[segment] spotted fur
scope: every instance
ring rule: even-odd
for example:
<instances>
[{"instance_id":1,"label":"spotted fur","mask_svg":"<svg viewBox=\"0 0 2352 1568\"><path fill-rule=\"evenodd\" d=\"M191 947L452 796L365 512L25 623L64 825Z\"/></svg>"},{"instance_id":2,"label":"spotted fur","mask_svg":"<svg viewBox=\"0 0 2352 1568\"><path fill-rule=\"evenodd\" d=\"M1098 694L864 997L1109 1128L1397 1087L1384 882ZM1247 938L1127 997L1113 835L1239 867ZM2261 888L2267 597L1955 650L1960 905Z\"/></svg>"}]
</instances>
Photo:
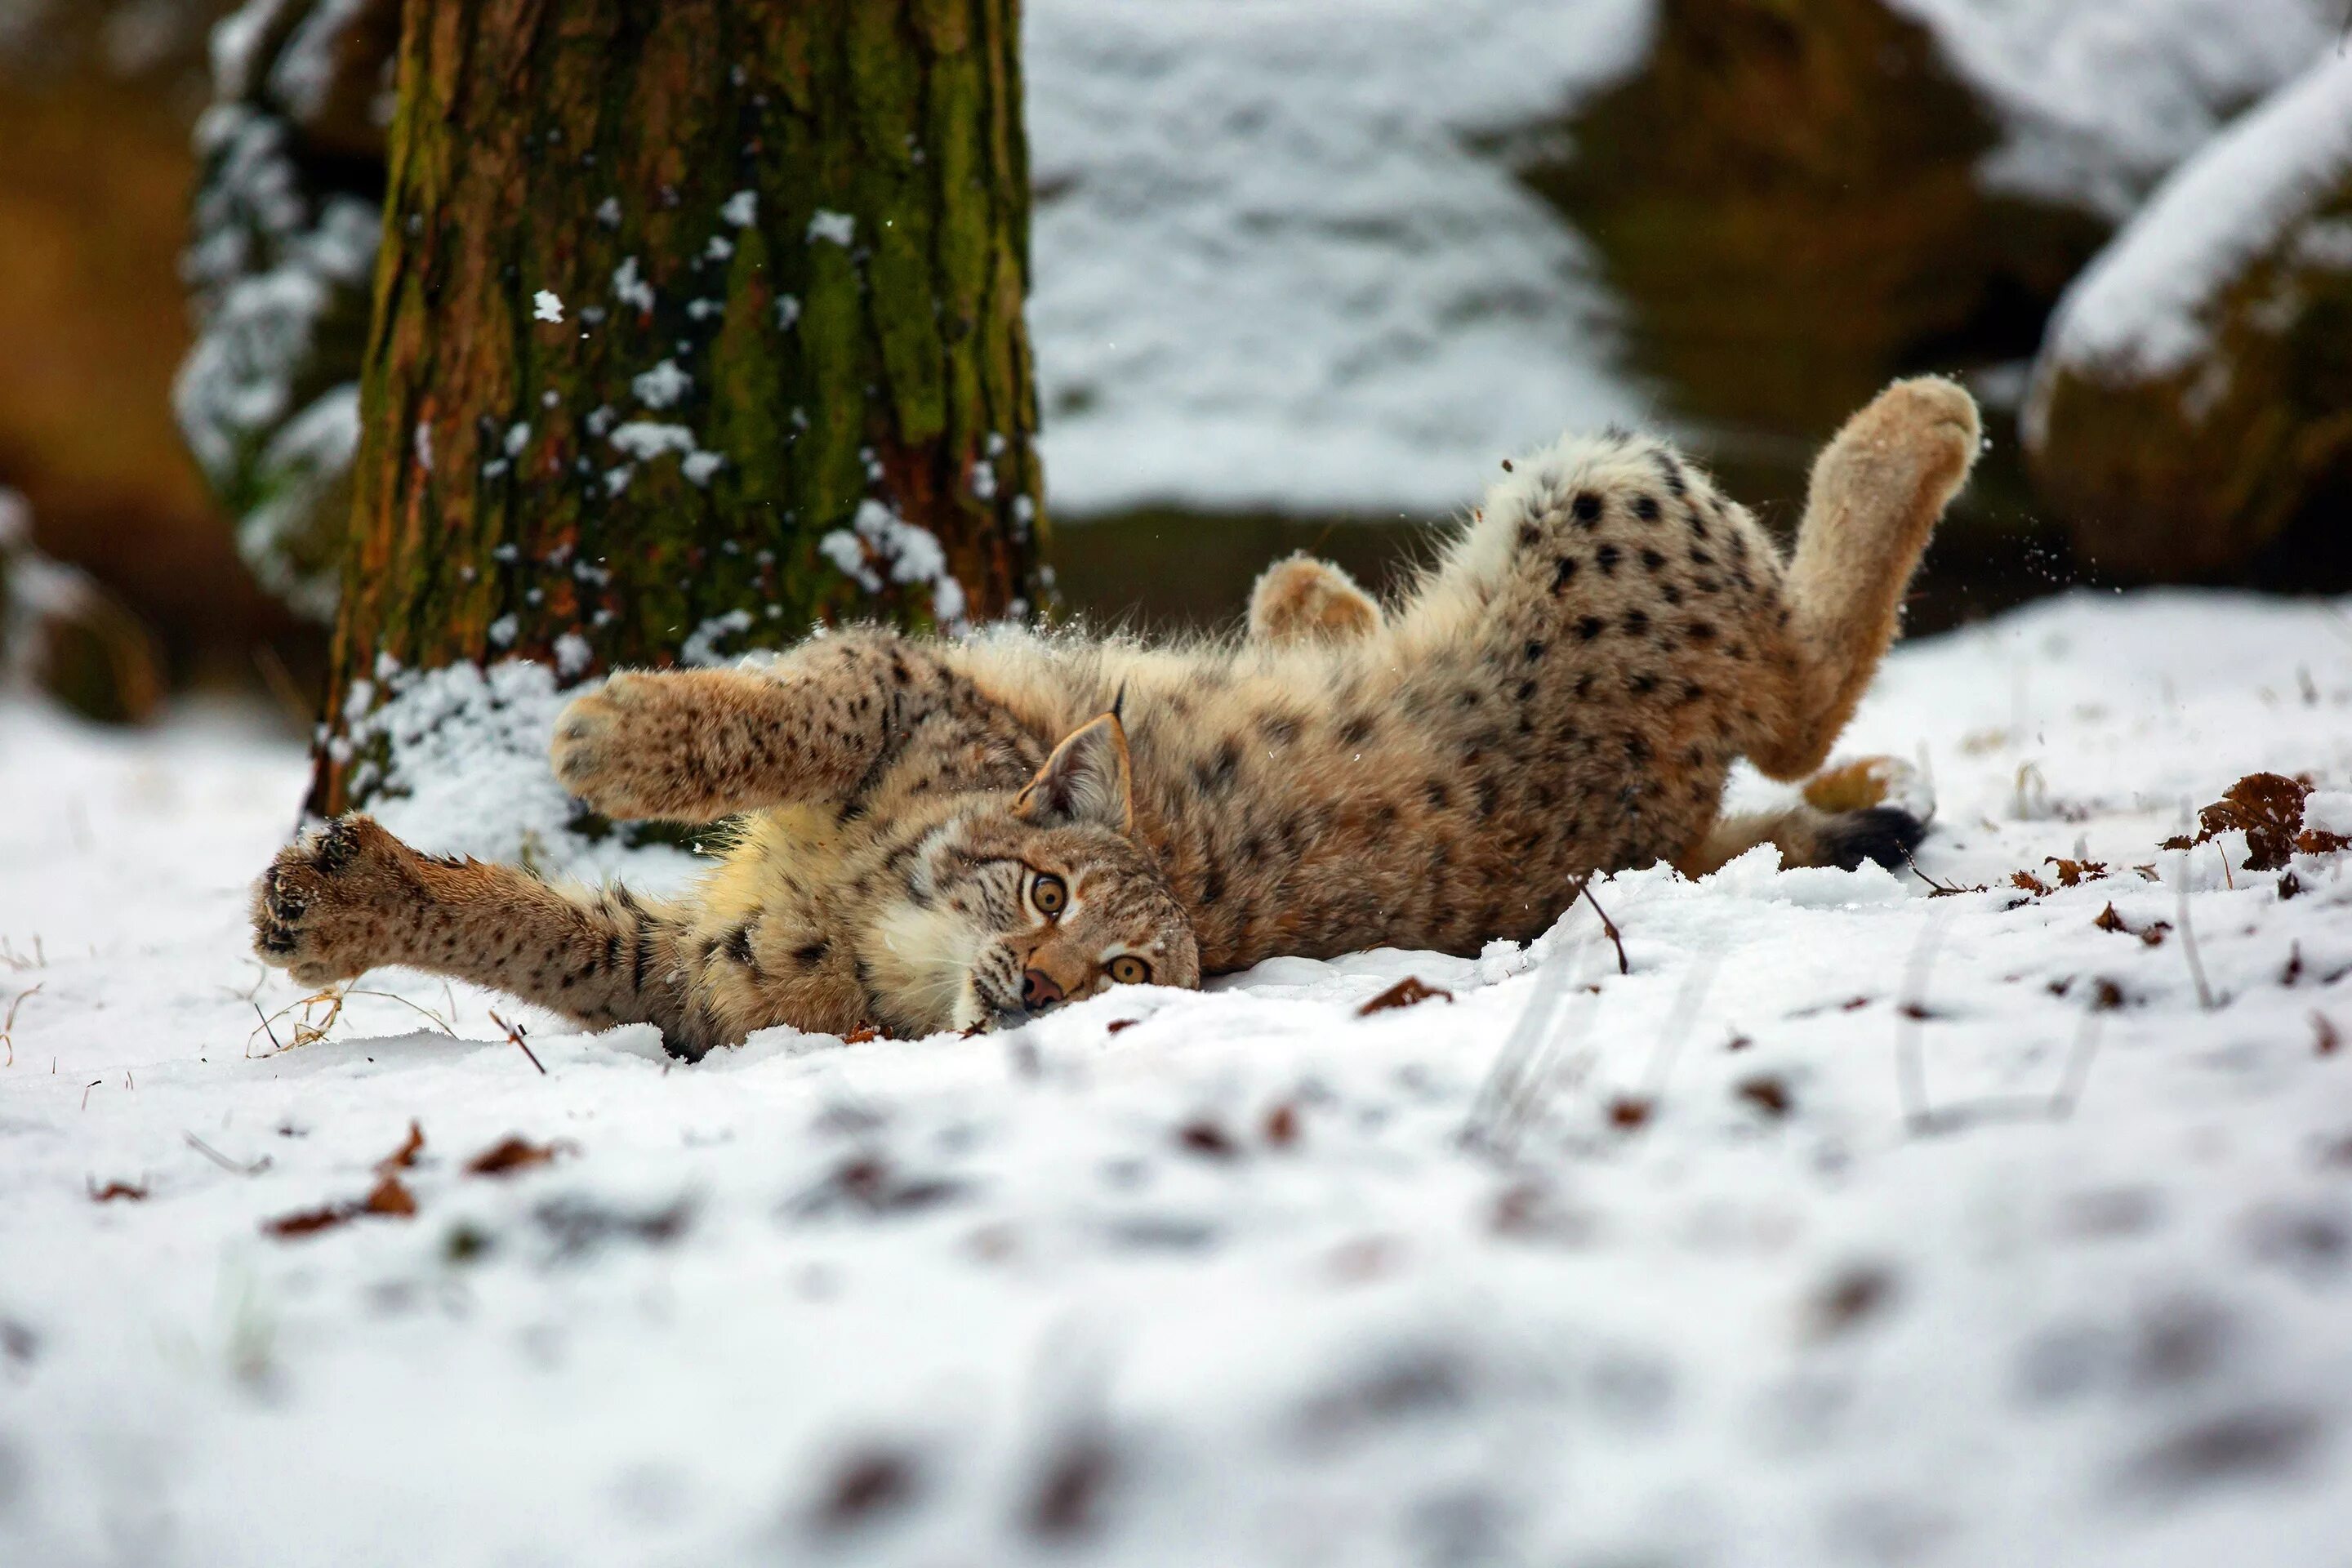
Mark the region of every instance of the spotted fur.
<instances>
[{"instance_id":1,"label":"spotted fur","mask_svg":"<svg viewBox=\"0 0 2352 1568\"><path fill-rule=\"evenodd\" d=\"M1623 435L1567 439L1520 462L1412 591L1384 610L1288 562L1253 595L1255 637L1166 644L1003 628L950 644L868 630L816 637L768 670L617 675L560 721L551 760L568 787L608 815L745 822L722 866L679 904L557 890L506 868L436 865L361 820L286 852L257 896L262 954L313 980L406 963L507 988L591 1024L650 1018L688 1056L770 1023L840 1032L866 1022L902 1035L1002 1022L1109 984L1114 967L1181 986L1281 953L1325 956L1383 944L1469 953L1492 938L1528 939L1552 923L1584 871L1707 858L1727 769L1743 754L1774 777L1798 778L1820 765L1896 629L1902 594L1934 523L1975 458L1977 410L1949 382L1902 382L1853 418L1821 458L1793 558L1666 444ZM1039 910L1038 878L1057 879L1070 900L1059 915Z\"/></svg>"}]
</instances>

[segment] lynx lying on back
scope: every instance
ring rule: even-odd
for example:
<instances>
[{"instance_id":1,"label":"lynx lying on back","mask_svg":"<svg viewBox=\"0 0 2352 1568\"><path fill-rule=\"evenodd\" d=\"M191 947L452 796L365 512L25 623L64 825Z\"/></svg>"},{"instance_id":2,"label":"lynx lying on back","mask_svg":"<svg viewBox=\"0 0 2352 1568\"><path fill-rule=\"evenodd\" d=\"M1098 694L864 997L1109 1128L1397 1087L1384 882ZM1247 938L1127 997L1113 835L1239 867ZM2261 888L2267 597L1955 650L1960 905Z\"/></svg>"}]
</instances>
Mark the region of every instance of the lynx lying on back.
<instances>
[{"instance_id":1,"label":"lynx lying on back","mask_svg":"<svg viewBox=\"0 0 2352 1568\"><path fill-rule=\"evenodd\" d=\"M556 889L514 868L421 857L363 816L346 817L283 853L256 889L257 950L309 984L402 963L506 990L594 1027L650 1020L689 1058L771 1024L839 1034L868 1024L901 1037L1010 1022L1119 983L1185 985L1280 954L1326 956L1381 945L1472 952L1491 938L1531 939L1559 917L1580 873L1668 860L1696 875L1769 837L1794 860L1850 865L1907 852L1921 827L1896 810L1717 821L1726 770L1743 753L1772 777L1799 778L1822 762L1896 630L1902 595L1935 521L1967 477L1979 444L1975 405L1948 382L1899 383L1853 420L1820 458L1793 559L1669 447L1636 437L1570 438L1519 463L1411 595L1384 612L1334 570L1302 559L1275 567L1254 595L1249 639L1159 646L1006 629L949 644L864 630L814 637L768 670L619 674L565 711L551 753L561 779L611 816L744 822L724 861L681 902Z\"/></svg>"}]
</instances>

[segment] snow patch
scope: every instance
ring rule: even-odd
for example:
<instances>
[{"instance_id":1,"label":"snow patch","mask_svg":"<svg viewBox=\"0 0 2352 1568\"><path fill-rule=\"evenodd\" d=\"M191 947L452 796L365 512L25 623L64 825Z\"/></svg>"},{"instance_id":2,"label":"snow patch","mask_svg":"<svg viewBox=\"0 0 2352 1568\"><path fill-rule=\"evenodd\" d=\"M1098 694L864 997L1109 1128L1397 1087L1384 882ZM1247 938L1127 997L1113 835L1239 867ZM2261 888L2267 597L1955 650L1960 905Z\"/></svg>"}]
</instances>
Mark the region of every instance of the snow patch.
<instances>
[{"instance_id":1,"label":"snow patch","mask_svg":"<svg viewBox=\"0 0 2352 1568\"><path fill-rule=\"evenodd\" d=\"M678 367L674 360L664 359L652 369L635 377L632 384L634 392L639 402L648 407L659 410L674 406L684 399L693 386L693 377Z\"/></svg>"},{"instance_id":2,"label":"snow patch","mask_svg":"<svg viewBox=\"0 0 2352 1568\"><path fill-rule=\"evenodd\" d=\"M2030 439L2044 428L2049 393L2062 371L2095 378L2157 379L2178 374L2210 353L2219 294L2255 258L2282 246L2287 226L2310 215L2352 169L2352 56L2335 52L2229 129L2172 176L2063 298L2053 320L2027 418Z\"/></svg>"},{"instance_id":3,"label":"snow patch","mask_svg":"<svg viewBox=\"0 0 2352 1568\"><path fill-rule=\"evenodd\" d=\"M819 552L839 571L870 593L881 592L885 578L900 584L922 584L930 590L935 618L944 631L966 630L964 590L950 571L942 545L930 531L908 521L879 501L868 499L861 502L850 529L831 530L819 542Z\"/></svg>"}]
</instances>

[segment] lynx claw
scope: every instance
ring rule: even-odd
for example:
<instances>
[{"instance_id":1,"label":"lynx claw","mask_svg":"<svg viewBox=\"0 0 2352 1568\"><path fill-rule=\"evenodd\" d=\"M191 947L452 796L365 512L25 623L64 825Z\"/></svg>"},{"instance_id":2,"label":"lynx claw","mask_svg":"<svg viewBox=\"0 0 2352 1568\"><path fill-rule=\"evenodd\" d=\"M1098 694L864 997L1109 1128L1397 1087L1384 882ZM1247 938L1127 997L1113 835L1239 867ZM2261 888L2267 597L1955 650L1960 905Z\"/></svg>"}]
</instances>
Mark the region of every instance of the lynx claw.
<instances>
[{"instance_id":1,"label":"lynx claw","mask_svg":"<svg viewBox=\"0 0 2352 1568\"><path fill-rule=\"evenodd\" d=\"M373 901L353 871L383 847L395 842L368 817L353 816L338 819L284 849L257 881L251 915L256 953L268 965L287 970L303 984L321 985L356 977L379 962L369 953L367 937L377 933L381 921L373 917Z\"/></svg>"}]
</instances>

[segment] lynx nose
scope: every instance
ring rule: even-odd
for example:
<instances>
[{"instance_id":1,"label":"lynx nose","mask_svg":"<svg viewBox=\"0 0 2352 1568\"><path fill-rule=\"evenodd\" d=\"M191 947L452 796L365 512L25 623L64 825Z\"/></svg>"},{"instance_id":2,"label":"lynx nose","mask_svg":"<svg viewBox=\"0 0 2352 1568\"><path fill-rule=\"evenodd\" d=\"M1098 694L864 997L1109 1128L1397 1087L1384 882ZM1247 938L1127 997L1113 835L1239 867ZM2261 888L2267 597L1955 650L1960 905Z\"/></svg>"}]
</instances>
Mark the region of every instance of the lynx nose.
<instances>
[{"instance_id":1,"label":"lynx nose","mask_svg":"<svg viewBox=\"0 0 2352 1568\"><path fill-rule=\"evenodd\" d=\"M1034 967L1025 970L1023 984L1023 1002L1031 1013L1043 1012L1065 1000L1066 994L1061 986L1046 973Z\"/></svg>"}]
</instances>

